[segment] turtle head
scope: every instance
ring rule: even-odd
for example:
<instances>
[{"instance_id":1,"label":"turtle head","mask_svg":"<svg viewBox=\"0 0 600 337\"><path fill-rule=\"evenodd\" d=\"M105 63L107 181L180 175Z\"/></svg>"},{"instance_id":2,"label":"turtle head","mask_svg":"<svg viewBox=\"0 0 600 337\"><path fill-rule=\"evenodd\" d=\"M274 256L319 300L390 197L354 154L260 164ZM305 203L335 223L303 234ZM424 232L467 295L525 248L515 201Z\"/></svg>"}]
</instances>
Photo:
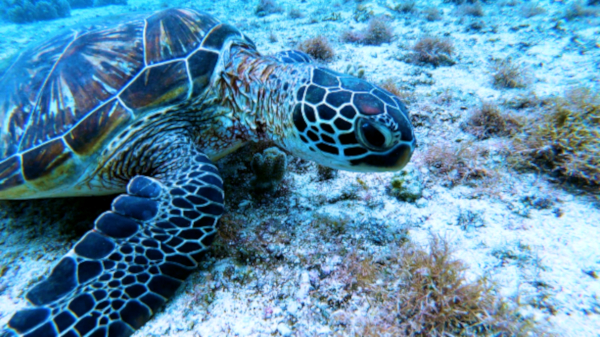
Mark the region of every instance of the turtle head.
<instances>
[{"instance_id":1,"label":"turtle head","mask_svg":"<svg viewBox=\"0 0 600 337\"><path fill-rule=\"evenodd\" d=\"M387 91L358 78L332 71L328 69L311 65L309 68L310 76L297 87L295 101L291 114L292 130L285 140L285 147L296 155L315 161L323 165L338 169L363 172L400 170L409 162L416 144L413 128L410 122L407 109L400 99Z\"/></svg>"}]
</instances>

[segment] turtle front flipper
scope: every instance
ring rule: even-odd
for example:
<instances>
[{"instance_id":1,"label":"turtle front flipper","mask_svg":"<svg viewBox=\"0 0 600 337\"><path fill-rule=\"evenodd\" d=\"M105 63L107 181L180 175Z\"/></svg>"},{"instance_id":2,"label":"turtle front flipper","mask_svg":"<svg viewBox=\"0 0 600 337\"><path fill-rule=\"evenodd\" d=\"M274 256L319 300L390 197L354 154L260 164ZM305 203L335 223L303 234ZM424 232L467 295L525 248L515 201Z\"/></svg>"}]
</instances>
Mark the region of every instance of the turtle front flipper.
<instances>
[{"instance_id":1,"label":"turtle front flipper","mask_svg":"<svg viewBox=\"0 0 600 337\"><path fill-rule=\"evenodd\" d=\"M223 211L224 196L221 179L216 168L204 154L194 151L190 155L178 160L170 173L154 178L138 175L129 182L126 193L113 200L112 210L102 214L95 220L95 228L87 233L56 265L49 276L28 292L26 296L33 306L16 312L7 325L6 335L34 337L63 336L128 336L143 325L174 293L185 279L196 267L215 236L217 222Z\"/></svg>"}]
</instances>

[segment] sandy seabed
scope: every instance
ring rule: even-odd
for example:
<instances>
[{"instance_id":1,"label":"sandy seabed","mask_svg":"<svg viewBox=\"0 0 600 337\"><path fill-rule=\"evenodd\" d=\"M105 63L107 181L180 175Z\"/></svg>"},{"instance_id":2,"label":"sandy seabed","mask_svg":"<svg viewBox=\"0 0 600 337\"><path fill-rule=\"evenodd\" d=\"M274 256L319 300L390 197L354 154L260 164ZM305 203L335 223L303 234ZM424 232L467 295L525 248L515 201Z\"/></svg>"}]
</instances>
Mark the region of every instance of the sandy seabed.
<instances>
[{"instance_id":1,"label":"sandy seabed","mask_svg":"<svg viewBox=\"0 0 600 337\"><path fill-rule=\"evenodd\" d=\"M373 47L339 41L345 29L364 29L368 23L354 20L356 3L336 1L278 1L285 11L262 17L255 16L256 1L168 1L170 7L190 7L206 11L237 26L254 40L262 54L293 48L302 40L322 34L330 40L337 56L324 65L340 72L364 72L366 79L377 84L389 79L410 92L409 110L422 122L415 128L419 144L413 162L407 167L422 189L422 197L414 202L402 202L388 193L394 173L369 174L341 172L329 180L318 179L317 165L292 159L281 192L261 197L250 192L249 148L218 163L226 181L245 188L228 188L226 220L235 238L223 237L216 250L184 284L175 297L134 336L301 336L358 335L342 317L368 317L379 309L371 306L368 292L344 290L344 279L336 279L350 254L359 260L380 258L390 253L386 248L392 241L407 238L418 245L428 245L432 234L442 237L454 247L455 256L467 264L466 278L473 280L485 276L494 281L500 294L513 303L519 303L521 313L557 336L600 336L600 212L597 196L539 173L507 170L501 156L490 155L486 165L498 172L494 183L479 187L477 182L450 183L419 160L428 148L441 142L473 142L473 146L504 149L505 140L498 136L480 142L460 128L470 111L485 101L507 106L509 102L525 97L559 95L578 85L597 89L600 70L600 18L591 16L566 21L563 14L570 2L536 2L545 12L528 18L523 15L523 1L502 1L483 5L484 17L462 15L455 5L438 1L418 2L414 12L398 13L387 9L384 1L363 1L375 15L386 15L395 35L392 42ZM88 199L3 202L0 208L0 324L5 324L14 312L25 305L24 295L73 244L97 215L110 206L110 197ZM19 25L0 21L0 59L6 59L31 42L44 39L67 27L102 17L160 9L166 2L129 0L129 5L77 10L67 19ZM406 62L410 47L423 35L448 37L455 46L454 65L436 67ZM523 66L529 76L526 88L498 89L492 84L492 61L509 57ZM422 11L433 6L442 11L439 20L428 21ZM329 237L323 227L342 222L345 227ZM293 19L287 13L295 7L305 16Z\"/></svg>"}]
</instances>

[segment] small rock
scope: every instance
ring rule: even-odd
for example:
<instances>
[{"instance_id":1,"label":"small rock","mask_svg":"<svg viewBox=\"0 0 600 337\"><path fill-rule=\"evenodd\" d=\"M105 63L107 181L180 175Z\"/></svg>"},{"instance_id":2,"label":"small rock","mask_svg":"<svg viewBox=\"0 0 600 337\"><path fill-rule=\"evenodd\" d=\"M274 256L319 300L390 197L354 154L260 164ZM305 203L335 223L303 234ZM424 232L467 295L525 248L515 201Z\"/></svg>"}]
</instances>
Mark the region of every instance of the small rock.
<instances>
[{"instance_id":1,"label":"small rock","mask_svg":"<svg viewBox=\"0 0 600 337\"><path fill-rule=\"evenodd\" d=\"M508 209L512 211L514 213L520 216L527 218L531 216L531 208L521 203L519 203L513 202L515 203L510 203L507 205Z\"/></svg>"},{"instance_id":2,"label":"small rock","mask_svg":"<svg viewBox=\"0 0 600 337\"><path fill-rule=\"evenodd\" d=\"M296 299L303 302L308 300L310 288L310 279L308 271L304 271L301 275L300 281L296 293Z\"/></svg>"},{"instance_id":3,"label":"small rock","mask_svg":"<svg viewBox=\"0 0 600 337\"><path fill-rule=\"evenodd\" d=\"M273 316L273 312L274 312L273 308L269 306L268 306L264 308L264 319L269 319Z\"/></svg>"},{"instance_id":4,"label":"small rock","mask_svg":"<svg viewBox=\"0 0 600 337\"><path fill-rule=\"evenodd\" d=\"M478 228L485 226L485 222L483 218L483 212L476 210L470 210L460 209L456 225L460 226L460 228L467 232L470 232Z\"/></svg>"},{"instance_id":5,"label":"small rock","mask_svg":"<svg viewBox=\"0 0 600 337\"><path fill-rule=\"evenodd\" d=\"M564 213L564 211L560 208L557 207L552 210L553 214L557 217L561 217Z\"/></svg>"},{"instance_id":6,"label":"small rock","mask_svg":"<svg viewBox=\"0 0 600 337\"><path fill-rule=\"evenodd\" d=\"M320 280L319 273L317 270L314 269L310 271L309 274L310 283L313 288L318 289L320 284Z\"/></svg>"},{"instance_id":7,"label":"small rock","mask_svg":"<svg viewBox=\"0 0 600 337\"><path fill-rule=\"evenodd\" d=\"M190 331L194 328L195 324L195 322L191 320L189 320L187 324L187 330Z\"/></svg>"},{"instance_id":8,"label":"small rock","mask_svg":"<svg viewBox=\"0 0 600 337\"><path fill-rule=\"evenodd\" d=\"M428 203L424 198L420 198L416 201L415 205L419 208L423 208L427 207Z\"/></svg>"},{"instance_id":9,"label":"small rock","mask_svg":"<svg viewBox=\"0 0 600 337\"><path fill-rule=\"evenodd\" d=\"M600 278L599 273L594 270L582 270L584 273L595 279L599 279Z\"/></svg>"},{"instance_id":10,"label":"small rock","mask_svg":"<svg viewBox=\"0 0 600 337\"><path fill-rule=\"evenodd\" d=\"M282 335L280 336L291 336L292 334L292 330L284 323L279 323L277 327L277 331Z\"/></svg>"},{"instance_id":11,"label":"small rock","mask_svg":"<svg viewBox=\"0 0 600 337\"><path fill-rule=\"evenodd\" d=\"M244 210L251 207L252 205L252 201L248 200L244 200L237 206L242 210Z\"/></svg>"},{"instance_id":12,"label":"small rock","mask_svg":"<svg viewBox=\"0 0 600 337\"><path fill-rule=\"evenodd\" d=\"M320 165L318 165L317 168L317 172L318 180L320 181L324 181L333 179L337 177L339 172L335 169Z\"/></svg>"},{"instance_id":13,"label":"small rock","mask_svg":"<svg viewBox=\"0 0 600 337\"><path fill-rule=\"evenodd\" d=\"M298 302L291 300L290 300L287 305L287 312L291 315L295 317L297 317L300 306Z\"/></svg>"},{"instance_id":14,"label":"small rock","mask_svg":"<svg viewBox=\"0 0 600 337\"><path fill-rule=\"evenodd\" d=\"M391 182L391 187L389 190L390 195L395 197L402 201L409 202L414 202L423 196L423 187L421 173L412 166L409 166L393 176Z\"/></svg>"},{"instance_id":15,"label":"small rock","mask_svg":"<svg viewBox=\"0 0 600 337\"><path fill-rule=\"evenodd\" d=\"M527 207L530 207L539 210L552 208L554 201L551 197L541 194L532 194L523 197L519 200Z\"/></svg>"}]
</instances>

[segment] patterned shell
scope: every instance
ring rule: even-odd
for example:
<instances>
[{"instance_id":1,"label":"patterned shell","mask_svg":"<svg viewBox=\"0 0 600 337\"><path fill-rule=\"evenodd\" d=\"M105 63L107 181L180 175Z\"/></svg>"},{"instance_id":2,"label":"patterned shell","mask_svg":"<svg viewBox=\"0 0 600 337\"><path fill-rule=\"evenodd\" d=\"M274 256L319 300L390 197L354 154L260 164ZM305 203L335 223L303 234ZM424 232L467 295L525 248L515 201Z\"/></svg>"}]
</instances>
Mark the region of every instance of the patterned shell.
<instances>
[{"instance_id":1,"label":"patterned shell","mask_svg":"<svg viewBox=\"0 0 600 337\"><path fill-rule=\"evenodd\" d=\"M0 79L0 198L18 198L22 195L47 190L73 180L108 143L121 131L149 111L180 104L202 93L208 86L223 45L230 36L248 39L232 26L221 23L207 14L191 10L169 9L113 26L89 29L58 36L23 53Z\"/></svg>"}]
</instances>

